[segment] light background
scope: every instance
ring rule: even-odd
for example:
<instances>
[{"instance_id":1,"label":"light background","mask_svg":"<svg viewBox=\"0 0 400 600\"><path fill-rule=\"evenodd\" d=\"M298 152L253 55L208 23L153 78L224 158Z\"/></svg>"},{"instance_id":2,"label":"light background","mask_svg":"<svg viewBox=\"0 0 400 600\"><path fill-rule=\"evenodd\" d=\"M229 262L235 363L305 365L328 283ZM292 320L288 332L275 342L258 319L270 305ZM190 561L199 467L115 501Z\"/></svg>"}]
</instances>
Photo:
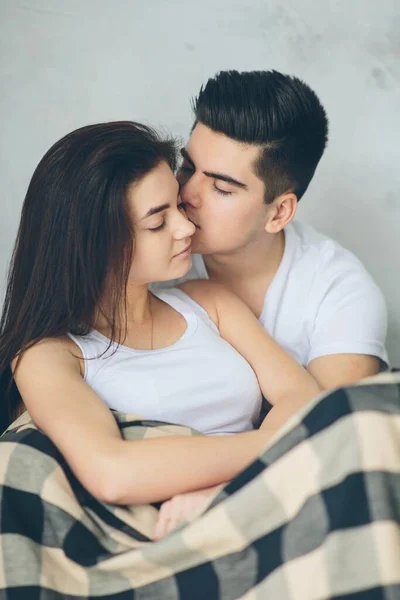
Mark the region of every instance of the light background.
<instances>
[{"instance_id":1,"label":"light background","mask_svg":"<svg viewBox=\"0 0 400 600\"><path fill-rule=\"evenodd\" d=\"M80 126L98 121L132 119L162 126L172 133L186 137L192 121L190 99L206 79L222 69L252 70L272 68L301 77L315 89L326 108L330 119L330 138L329 145L308 192L299 205L298 217L337 240L359 256L384 292L389 310L388 350L392 364L400 365L400 139L400 1L396 0L185 0L0 0L0 199L1 207L0 252L0 292L4 291L5 273L17 228L22 202L32 172L45 151L62 135Z\"/></svg>"}]
</instances>

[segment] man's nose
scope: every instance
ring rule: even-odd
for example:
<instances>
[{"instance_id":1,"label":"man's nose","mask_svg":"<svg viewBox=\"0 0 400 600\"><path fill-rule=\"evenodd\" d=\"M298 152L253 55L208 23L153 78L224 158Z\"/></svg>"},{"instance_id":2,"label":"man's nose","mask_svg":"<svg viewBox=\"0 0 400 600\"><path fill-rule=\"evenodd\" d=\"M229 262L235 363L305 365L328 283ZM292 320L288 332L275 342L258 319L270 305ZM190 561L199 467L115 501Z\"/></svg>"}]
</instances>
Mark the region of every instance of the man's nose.
<instances>
[{"instance_id":1,"label":"man's nose","mask_svg":"<svg viewBox=\"0 0 400 600\"><path fill-rule=\"evenodd\" d=\"M187 182L181 185L180 192L181 198L184 203L195 208L199 208L201 204L200 187L196 181L195 176L192 176Z\"/></svg>"}]
</instances>

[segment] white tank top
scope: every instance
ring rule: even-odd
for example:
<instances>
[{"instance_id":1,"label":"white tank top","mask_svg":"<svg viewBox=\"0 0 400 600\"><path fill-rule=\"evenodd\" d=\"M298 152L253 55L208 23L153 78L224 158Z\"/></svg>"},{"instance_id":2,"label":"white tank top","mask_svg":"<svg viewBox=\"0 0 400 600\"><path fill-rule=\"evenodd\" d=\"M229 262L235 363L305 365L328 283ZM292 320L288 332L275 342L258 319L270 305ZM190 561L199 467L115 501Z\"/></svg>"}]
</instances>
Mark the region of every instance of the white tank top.
<instances>
[{"instance_id":1,"label":"white tank top","mask_svg":"<svg viewBox=\"0 0 400 600\"><path fill-rule=\"evenodd\" d=\"M85 360L84 380L89 384L111 409L127 413L135 413L146 419L156 420L185 425L209 435L236 433L254 429L261 408L261 393L255 373L247 361L227 342L221 338L218 329L205 310L179 289L152 292L160 299L185 317L188 326L181 338L171 346L153 350L138 350L112 342L110 349L104 354L110 340L95 330L84 336L68 335L79 347Z\"/></svg>"}]
</instances>

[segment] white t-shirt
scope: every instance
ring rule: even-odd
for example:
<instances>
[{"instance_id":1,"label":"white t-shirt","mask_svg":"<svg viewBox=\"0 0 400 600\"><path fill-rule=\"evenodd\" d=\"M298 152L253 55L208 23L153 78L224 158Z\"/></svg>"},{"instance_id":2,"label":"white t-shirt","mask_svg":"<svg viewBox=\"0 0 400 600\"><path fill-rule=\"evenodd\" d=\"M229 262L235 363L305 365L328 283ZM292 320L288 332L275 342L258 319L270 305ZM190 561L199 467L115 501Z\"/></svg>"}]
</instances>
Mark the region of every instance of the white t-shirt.
<instances>
[{"instance_id":1,"label":"white t-shirt","mask_svg":"<svg viewBox=\"0 0 400 600\"><path fill-rule=\"evenodd\" d=\"M314 359L321 356L346 353L372 355L378 357L383 363L388 364L385 342L387 327L387 313L385 301L381 292L360 261L350 252L334 241L320 234L309 226L296 221L290 223L285 229L285 246L283 258L276 274L267 291L259 321L277 342L305 367ZM189 273L179 281L175 280L174 285L190 279L204 279L208 277L202 255L193 255L193 265Z\"/></svg>"},{"instance_id":2,"label":"white t-shirt","mask_svg":"<svg viewBox=\"0 0 400 600\"><path fill-rule=\"evenodd\" d=\"M188 326L179 340L173 344L164 348L152 350L139 350L113 343L107 351L110 340L94 329L86 336L68 335L79 346L85 359L84 379L106 404L112 409L128 413L135 413L144 418L189 426L205 434L218 435L243 432L254 429L259 418L262 397L257 378L249 363L227 342L220 335L218 329L205 310L181 290L173 289L155 292L158 297L184 316Z\"/></svg>"}]
</instances>

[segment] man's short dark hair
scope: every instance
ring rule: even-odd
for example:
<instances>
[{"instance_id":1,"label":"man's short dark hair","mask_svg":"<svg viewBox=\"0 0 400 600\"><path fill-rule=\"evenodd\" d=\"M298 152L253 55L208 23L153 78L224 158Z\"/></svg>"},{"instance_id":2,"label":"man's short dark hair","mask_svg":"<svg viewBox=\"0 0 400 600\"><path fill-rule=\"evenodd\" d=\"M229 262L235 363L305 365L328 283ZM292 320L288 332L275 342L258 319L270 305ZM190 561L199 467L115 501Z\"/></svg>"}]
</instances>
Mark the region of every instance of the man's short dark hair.
<instances>
[{"instance_id":1,"label":"man's short dark hair","mask_svg":"<svg viewBox=\"0 0 400 600\"><path fill-rule=\"evenodd\" d=\"M326 146L328 135L328 120L324 109L315 92L300 79L271 70L246 72L230 71L221 71L214 78L210 78L194 100L195 126L198 122L237 141L261 146L262 150L254 166L255 174L265 183L265 202L270 203L276 198L286 192L293 192L299 200L307 189Z\"/></svg>"}]
</instances>

